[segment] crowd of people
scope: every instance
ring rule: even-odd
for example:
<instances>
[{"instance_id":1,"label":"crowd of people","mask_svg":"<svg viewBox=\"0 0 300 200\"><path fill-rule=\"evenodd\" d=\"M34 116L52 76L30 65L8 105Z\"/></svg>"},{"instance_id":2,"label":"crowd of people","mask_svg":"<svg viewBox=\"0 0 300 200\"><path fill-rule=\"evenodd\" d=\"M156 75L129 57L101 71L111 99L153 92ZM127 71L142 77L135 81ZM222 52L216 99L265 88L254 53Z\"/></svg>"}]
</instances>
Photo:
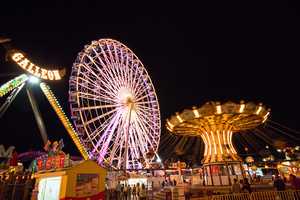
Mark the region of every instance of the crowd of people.
<instances>
[{"instance_id":1,"label":"crowd of people","mask_svg":"<svg viewBox=\"0 0 300 200\"><path fill-rule=\"evenodd\" d=\"M283 179L279 174L276 174L273 182L273 186L276 191L285 191L286 189L286 185L288 182L291 188L296 190L300 190L300 178L292 174L289 175L289 181L286 181L288 180L284 177ZM251 186L247 178L243 178L245 179L239 181L239 183L237 179L234 179L234 183L232 184L231 191L233 193L240 193L247 192L251 193L252 191Z\"/></svg>"},{"instance_id":2,"label":"crowd of people","mask_svg":"<svg viewBox=\"0 0 300 200\"><path fill-rule=\"evenodd\" d=\"M117 185L115 190L113 191L114 190L107 191L107 195L106 199L111 200L146 200L147 196L147 189L145 185L146 184L142 184L138 183L133 185L125 184L121 184L120 181Z\"/></svg>"}]
</instances>

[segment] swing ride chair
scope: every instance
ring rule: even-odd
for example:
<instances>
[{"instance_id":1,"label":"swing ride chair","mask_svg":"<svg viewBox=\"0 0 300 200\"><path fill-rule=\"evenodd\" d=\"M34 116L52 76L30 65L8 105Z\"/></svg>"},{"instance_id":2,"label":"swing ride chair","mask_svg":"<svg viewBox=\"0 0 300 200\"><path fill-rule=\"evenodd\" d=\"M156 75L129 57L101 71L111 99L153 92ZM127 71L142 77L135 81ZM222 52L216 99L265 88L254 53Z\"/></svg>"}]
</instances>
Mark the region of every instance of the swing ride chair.
<instances>
[{"instance_id":1,"label":"swing ride chair","mask_svg":"<svg viewBox=\"0 0 300 200\"><path fill-rule=\"evenodd\" d=\"M235 133L254 129L262 124L267 120L271 110L260 104L257 105L251 102L246 103L242 100L240 104L229 102L222 104L218 102L208 102L199 108L195 107L191 109L187 109L167 119L166 126L169 131L173 134L183 136L192 136L201 137L205 145L204 152L204 157L202 161L203 165L204 183L207 185L231 185L234 178L243 178L244 174L241 163L241 159L237 154L232 142L232 135Z\"/></svg>"}]
</instances>

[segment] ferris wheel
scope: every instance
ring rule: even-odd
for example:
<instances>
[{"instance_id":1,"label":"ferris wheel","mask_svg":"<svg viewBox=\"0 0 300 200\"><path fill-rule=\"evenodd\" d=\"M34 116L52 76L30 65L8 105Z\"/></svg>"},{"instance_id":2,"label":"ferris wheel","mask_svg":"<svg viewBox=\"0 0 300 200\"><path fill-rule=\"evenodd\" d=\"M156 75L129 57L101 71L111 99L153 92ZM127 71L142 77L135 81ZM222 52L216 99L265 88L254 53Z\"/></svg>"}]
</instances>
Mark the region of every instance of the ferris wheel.
<instances>
[{"instance_id":1,"label":"ferris wheel","mask_svg":"<svg viewBox=\"0 0 300 200\"><path fill-rule=\"evenodd\" d=\"M86 46L83 51L79 53L77 58L73 66L70 78L69 95L69 99L71 107L71 116L79 136L91 159L96 159L99 164L107 164L118 169L137 169L145 167L154 159L159 144L161 123L159 106L154 87L148 74L142 63L134 53L127 47L123 44L115 40L109 39L101 39Z\"/></svg>"}]
</instances>

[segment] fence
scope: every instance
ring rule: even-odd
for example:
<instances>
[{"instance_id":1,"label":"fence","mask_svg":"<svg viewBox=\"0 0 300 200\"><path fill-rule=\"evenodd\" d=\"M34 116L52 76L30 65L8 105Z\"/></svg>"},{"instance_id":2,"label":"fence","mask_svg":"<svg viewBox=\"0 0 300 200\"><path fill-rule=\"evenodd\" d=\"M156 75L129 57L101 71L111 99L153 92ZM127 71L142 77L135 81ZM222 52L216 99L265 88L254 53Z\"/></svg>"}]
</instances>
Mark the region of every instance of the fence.
<instances>
[{"instance_id":1,"label":"fence","mask_svg":"<svg viewBox=\"0 0 300 200\"><path fill-rule=\"evenodd\" d=\"M247 193L233 194L221 195L213 196L212 200L300 200L300 190L290 190L286 191L273 191L259 192Z\"/></svg>"}]
</instances>

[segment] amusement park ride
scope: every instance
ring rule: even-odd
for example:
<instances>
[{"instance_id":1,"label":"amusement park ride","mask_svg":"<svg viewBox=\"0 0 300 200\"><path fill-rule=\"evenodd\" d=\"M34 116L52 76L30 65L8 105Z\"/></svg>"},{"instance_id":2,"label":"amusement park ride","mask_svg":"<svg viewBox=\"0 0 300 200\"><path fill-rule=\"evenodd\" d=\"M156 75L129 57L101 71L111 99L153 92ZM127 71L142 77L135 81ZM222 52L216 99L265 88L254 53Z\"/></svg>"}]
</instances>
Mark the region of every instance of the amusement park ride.
<instances>
[{"instance_id":1,"label":"amusement park ride","mask_svg":"<svg viewBox=\"0 0 300 200\"><path fill-rule=\"evenodd\" d=\"M199 108L195 107L185 110L181 113L176 113L176 115L167 120L166 126L169 131L174 134L184 136L192 136L201 137L205 144L204 157L202 161L205 177L205 181L207 185L228 185L232 184L234 178L238 177L242 178L244 176L241 164L242 160L237 154L232 142L232 134L238 132L253 129L262 124L267 120L270 113L270 110L266 108L261 104L257 105L251 102L246 103L242 101L240 104L229 102L222 104L218 102L208 102Z\"/></svg>"},{"instance_id":2,"label":"amusement park ride","mask_svg":"<svg viewBox=\"0 0 300 200\"><path fill-rule=\"evenodd\" d=\"M149 168L155 157L158 158L157 151L160 138L160 115L159 106L156 94L150 78L146 70L141 62L135 54L127 47L123 44L117 41L109 39L102 39L97 41L93 41L90 45L85 46L84 50L80 52L72 68L72 72L69 81L69 101L71 105L71 119L74 121L75 129L64 112L47 82L60 80L66 74L64 69L49 70L33 63L29 59L23 52L9 47L10 39L0 37L0 41L7 50L7 58L21 67L26 72L3 84L0 88L0 97L7 96L5 103L0 108L1 116L6 110L22 88L29 82L40 83L40 87L81 154L85 160L92 159L97 161L100 165L117 169L136 169ZM27 86L27 93L37 121L45 145L47 141L47 136L43 121L35 100Z\"/></svg>"}]
</instances>

